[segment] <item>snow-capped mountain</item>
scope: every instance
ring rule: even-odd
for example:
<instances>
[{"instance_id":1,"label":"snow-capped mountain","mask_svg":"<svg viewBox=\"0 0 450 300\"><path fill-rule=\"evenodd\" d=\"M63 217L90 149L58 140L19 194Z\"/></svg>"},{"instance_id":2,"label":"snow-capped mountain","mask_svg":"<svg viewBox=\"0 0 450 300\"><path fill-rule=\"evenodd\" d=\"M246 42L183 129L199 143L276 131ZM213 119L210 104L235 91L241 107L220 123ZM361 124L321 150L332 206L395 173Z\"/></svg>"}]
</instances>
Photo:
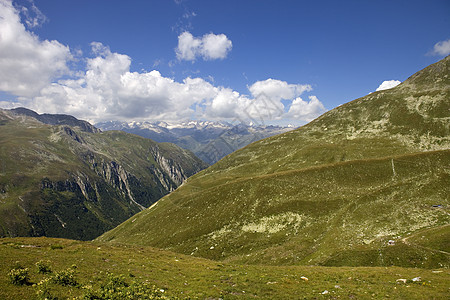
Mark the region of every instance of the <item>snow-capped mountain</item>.
<instances>
[{"instance_id":1,"label":"snow-capped mountain","mask_svg":"<svg viewBox=\"0 0 450 300\"><path fill-rule=\"evenodd\" d=\"M149 138L157 142L170 142L178 145L193 152L200 158L209 164L213 164L225 156L253 142L267 137L285 132L293 129L293 126L283 127L270 125L266 126L258 125L234 124L223 122L201 121L191 121L178 123L156 122L150 122L146 121L140 122L135 121L129 122L110 121L95 124L95 126L105 131L112 130L119 130Z\"/></svg>"}]
</instances>

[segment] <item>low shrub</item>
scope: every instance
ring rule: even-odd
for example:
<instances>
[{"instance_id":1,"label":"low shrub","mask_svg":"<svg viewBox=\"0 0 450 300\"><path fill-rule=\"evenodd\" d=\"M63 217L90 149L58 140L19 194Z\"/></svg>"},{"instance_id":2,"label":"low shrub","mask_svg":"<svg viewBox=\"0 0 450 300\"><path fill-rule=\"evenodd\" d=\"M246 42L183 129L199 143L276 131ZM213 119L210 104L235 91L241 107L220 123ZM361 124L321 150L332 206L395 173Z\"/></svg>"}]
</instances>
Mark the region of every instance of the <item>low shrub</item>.
<instances>
[{"instance_id":1,"label":"low shrub","mask_svg":"<svg viewBox=\"0 0 450 300\"><path fill-rule=\"evenodd\" d=\"M52 278L51 277L41 280L37 285L36 283L37 292L36 290L36 295L38 300L54 300L58 299L58 298L52 295L50 291L50 289L48 285Z\"/></svg>"},{"instance_id":2,"label":"low shrub","mask_svg":"<svg viewBox=\"0 0 450 300\"><path fill-rule=\"evenodd\" d=\"M87 286L83 287L85 291L82 299L100 299L105 300L138 299L169 299L164 294L164 290L156 288L155 286L144 283L133 281L130 284L125 281L125 276L121 275L115 275L107 272L106 282L101 285L99 289L93 289L92 286Z\"/></svg>"},{"instance_id":3,"label":"low shrub","mask_svg":"<svg viewBox=\"0 0 450 300\"><path fill-rule=\"evenodd\" d=\"M53 250L58 249L63 249L63 246L59 244L53 244L49 247Z\"/></svg>"},{"instance_id":4,"label":"low shrub","mask_svg":"<svg viewBox=\"0 0 450 300\"><path fill-rule=\"evenodd\" d=\"M75 286L79 285L75 277L75 272L73 268L68 268L68 269L57 272L52 277L51 279L53 283L58 284L64 286Z\"/></svg>"},{"instance_id":5,"label":"low shrub","mask_svg":"<svg viewBox=\"0 0 450 300\"><path fill-rule=\"evenodd\" d=\"M43 274L48 274L52 272L49 261L45 261L41 260L35 264L38 270L38 273Z\"/></svg>"},{"instance_id":6,"label":"low shrub","mask_svg":"<svg viewBox=\"0 0 450 300\"><path fill-rule=\"evenodd\" d=\"M30 283L29 278L29 272L28 268L14 268L9 271L8 276L10 280L10 282L16 285L25 285Z\"/></svg>"}]
</instances>

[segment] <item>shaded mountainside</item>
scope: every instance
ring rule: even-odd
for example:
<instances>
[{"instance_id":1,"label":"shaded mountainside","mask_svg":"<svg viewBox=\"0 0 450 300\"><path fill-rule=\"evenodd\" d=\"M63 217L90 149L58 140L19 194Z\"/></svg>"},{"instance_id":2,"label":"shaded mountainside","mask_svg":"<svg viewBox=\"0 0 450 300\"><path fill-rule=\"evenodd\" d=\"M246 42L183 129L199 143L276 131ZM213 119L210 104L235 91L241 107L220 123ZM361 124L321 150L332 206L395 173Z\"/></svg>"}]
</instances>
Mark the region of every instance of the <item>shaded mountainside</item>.
<instances>
[{"instance_id":1,"label":"shaded mountainside","mask_svg":"<svg viewBox=\"0 0 450 300\"><path fill-rule=\"evenodd\" d=\"M275 135L289 131L293 129L292 127L253 125L223 123L202 121L194 121L177 124L170 124L163 122L133 122L129 123L116 121L97 123L96 125L103 130L120 130L146 137L158 142L169 142L174 143L183 148L191 151L199 158L211 165L215 163L225 156L253 142Z\"/></svg>"},{"instance_id":2,"label":"shaded mountainside","mask_svg":"<svg viewBox=\"0 0 450 300\"><path fill-rule=\"evenodd\" d=\"M190 152L170 143L160 143L122 132L101 132L90 124L65 115L45 115L45 123L70 124L77 126L57 125L48 125L38 120L43 116L25 109L0 110L0 236L40 236L61 237L86 240L91 239L112 228L156 201L179 186L190 176L207 166Z\"/></svg>"},{"instance_id":3,"label":"shaded mountainside","mask_svg":"<svg viewBox=\"0 0 450 300\"><path fill-rule=\"evenodd\" d=\"M221 260L249 263L327 265L356 265L379 266L390 265L424 267L450 267L449 229L450 175L450 57L443 60L419 72L395 88L373 93L332 110L310 123L298 129L254 143L226 157L214 165L189 179L187 183L154 205L101 236L98 240L156 246L187 254ZM424 231L423 241L416 239Z\"/></svg>"}]
</instances>

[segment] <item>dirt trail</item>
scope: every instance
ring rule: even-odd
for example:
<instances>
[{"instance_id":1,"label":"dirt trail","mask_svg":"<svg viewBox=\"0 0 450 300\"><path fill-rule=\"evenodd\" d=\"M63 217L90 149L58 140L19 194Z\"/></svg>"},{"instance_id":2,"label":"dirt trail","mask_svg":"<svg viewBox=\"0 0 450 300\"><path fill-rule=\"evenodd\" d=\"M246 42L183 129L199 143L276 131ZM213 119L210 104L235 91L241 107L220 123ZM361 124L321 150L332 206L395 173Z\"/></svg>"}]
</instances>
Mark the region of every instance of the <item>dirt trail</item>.
<instances>
[{"instance_id":1,"label":"dirt trail","mask_svg":"<svg viewBox=\"0 0 450 300\"><path fill-rule=\"evenodd\" d=\"M431 248L414 243L410 242L409 239L415 237L420 234L421 235L429 231L439 228L449 227L450 225L450 224L446 224L438 227L429 228L422 231L417 232L410 236L409 236L402 239L400 241L409 246L413 246L415 247L422 248L422 249L434 252L438 252L446 255L450 255L450 253L442 250L439 250Z\"/></svg>"}]
</instances>

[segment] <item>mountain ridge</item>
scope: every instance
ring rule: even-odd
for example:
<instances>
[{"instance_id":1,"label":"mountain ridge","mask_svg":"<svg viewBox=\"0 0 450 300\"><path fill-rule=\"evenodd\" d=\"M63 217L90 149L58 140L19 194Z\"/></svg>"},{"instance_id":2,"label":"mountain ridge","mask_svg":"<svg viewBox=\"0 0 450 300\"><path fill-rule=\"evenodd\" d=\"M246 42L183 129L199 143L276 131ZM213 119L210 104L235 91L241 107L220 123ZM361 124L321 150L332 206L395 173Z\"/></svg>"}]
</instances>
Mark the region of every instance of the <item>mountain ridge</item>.
<instances>
[{"instance_id":1,"label":"mountain ridge","mask_svg":"<svg viewBox=\"0 0 450 300\"><path fill-rule=\"evenodd\" d=\"M263 139L263 138L292 130L292 127L284 127L269 125L259 125L233 124L225 122L201 121L190 121L178 123L156 122L142 121L144 122L128 122L110 121L95 124L104 131L113 130L121 130L126 132L136 134L160 142L169 142L174 143L183 148L191 151L201 159L209 164L214 164L223 157L239 149L252 142Z\"/></svg>"},{"instance_id":2,"label":"mountain ridge","mask_svg":"<svg viewBox=\"0 0 450 300\"><path fill-rule=\"evenodd\" d=\"M20 108L16 108L9 110L17 115L28 116L34 118L39 121L45 124L52 125L67 125L80 128L83 131L94 133L102 132L101 130L92 125L88 121L80 120L70 115L62 114L39 114L29 109L22 107L18 107Z\"/></svg>"}]
</instances>

